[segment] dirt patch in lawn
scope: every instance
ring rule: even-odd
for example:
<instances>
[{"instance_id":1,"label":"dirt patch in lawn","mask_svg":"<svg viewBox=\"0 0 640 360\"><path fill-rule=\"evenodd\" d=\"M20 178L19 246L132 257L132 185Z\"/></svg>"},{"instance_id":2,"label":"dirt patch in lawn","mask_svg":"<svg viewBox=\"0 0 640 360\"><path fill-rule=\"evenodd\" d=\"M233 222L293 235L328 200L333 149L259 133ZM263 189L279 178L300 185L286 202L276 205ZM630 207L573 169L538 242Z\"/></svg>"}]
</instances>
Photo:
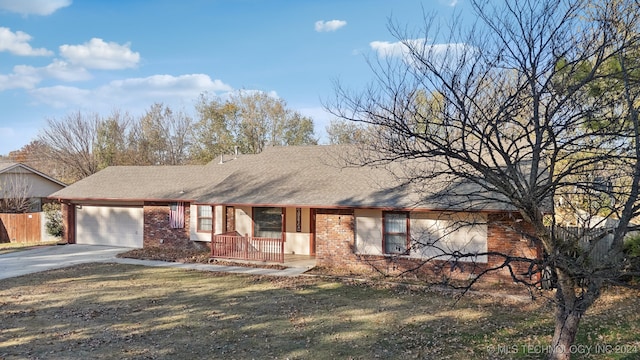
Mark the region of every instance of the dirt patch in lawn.
<instances>
[{"instance_id":1,"label":"dirt patch in lawn","mask_svg":"<svg viewBox=\"0 0 640 360\"><path fill-rule=\"evenodd\" d=\"M281 278L238 275L116 264L88 264L3 280L0 284L0 358L5 359L371 359L461 359L540 359L540 350L549 343L552 329L552 308L542 299L525 303L473 295L454 303L454 295L440 292L403 286L346 280L335 281L314 277ZM640 332L639 293L621 289L610 289L584 319L578 338L580 344L610 346L611 353L584 352L577 359L636 359Z\"/></svg>"}]
</instances>

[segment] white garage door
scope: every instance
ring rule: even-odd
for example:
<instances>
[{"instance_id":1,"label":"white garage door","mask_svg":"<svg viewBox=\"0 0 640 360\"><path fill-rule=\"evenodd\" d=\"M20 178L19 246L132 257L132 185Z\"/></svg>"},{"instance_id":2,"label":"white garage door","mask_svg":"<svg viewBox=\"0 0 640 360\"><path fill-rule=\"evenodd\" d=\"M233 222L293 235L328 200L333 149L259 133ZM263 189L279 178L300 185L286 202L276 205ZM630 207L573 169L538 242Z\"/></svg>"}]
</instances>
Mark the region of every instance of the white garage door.
<instances>
[{"instance_id":1,"label":"white garage door","mask_svg":"<svg viewBox=\"0 0 640 360\"><path fill-rule=\"evenodd\" d=\"M137 207L92 206L83 205L76 208L76 243L81 244L104 245L143 248L143 207Z\"/></svg>"}]
</instances>

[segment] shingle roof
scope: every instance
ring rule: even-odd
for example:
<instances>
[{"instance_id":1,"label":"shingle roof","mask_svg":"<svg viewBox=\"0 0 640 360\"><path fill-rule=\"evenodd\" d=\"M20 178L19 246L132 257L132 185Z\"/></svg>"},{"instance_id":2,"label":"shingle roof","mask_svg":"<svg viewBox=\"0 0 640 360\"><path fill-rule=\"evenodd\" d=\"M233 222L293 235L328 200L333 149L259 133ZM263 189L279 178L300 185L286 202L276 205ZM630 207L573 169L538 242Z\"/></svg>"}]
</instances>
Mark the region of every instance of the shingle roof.
<instances>
[{"instance_id":1,"label":"shingle roof","mask_svg":"<svg viewBox=\"0 0 640 360\"><path fill-rule=\"evenodd\" d=\"M205 172L205 166L112 166L79 181L51 195L51 197L60 199L95 200L194 200L196 191L204 185L203 178L210 174Z\"/></svg>"},{"instance_id":2,"label":"shingle roof","mask_svg":"<svg viewBox=\"0 0 640 360\"><path fill-rule=\"evenodd\" d=\"M446 179L431 179L428 189L402 184L388 169L376 167L347 167L342 157L357 149L351 146L297 146L293 147L271 147L256 155L241 155L236 159L219 164L215 161L203 166L122 166L110 167L53 194L53 198L75 200L187 200L205 204L296 206L303 207L346 207L458 209L471 210L506 210L506 206L500 203L484 202L481 196L472 198L481 194L477 186L461 183L457 185ZM422 164L415 162L410 165L419 168Z\"/></svg>"}]
</instances>

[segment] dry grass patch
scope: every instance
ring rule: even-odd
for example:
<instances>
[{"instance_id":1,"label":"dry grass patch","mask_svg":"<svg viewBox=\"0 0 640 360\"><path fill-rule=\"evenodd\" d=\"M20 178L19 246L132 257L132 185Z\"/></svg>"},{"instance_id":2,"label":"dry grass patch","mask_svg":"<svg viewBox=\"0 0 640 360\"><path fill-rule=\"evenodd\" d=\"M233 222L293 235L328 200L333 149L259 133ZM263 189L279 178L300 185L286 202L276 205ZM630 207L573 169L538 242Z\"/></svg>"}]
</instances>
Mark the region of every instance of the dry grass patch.
<instances>
[{"instance_id":1,"label":"dry grass patch","mask_svg":"<svg viewBox=\"0 0 640 360\"><path fill-rule=\"evenodd\" d=\"M542 356L531 352L497 353L495 346L522 346L548 343L552 322L549 307L543 300L525 303L474 295L464 298L454 305L454 295L413 287L346 280L330 280L313 277L285 278L247 276L112 264L88 264L0 281L0 359L187 359L208 358L243 359L440 359L448 358L499 359L507 358L536 359ZM579 341L613 345L640 346L638 338L640 319L637 309L640 304L637 292L614 290L607 293L586 319ZM638 354L598 354L592 353L579 358L632 359Z\"/></svg>"}]
</instances>

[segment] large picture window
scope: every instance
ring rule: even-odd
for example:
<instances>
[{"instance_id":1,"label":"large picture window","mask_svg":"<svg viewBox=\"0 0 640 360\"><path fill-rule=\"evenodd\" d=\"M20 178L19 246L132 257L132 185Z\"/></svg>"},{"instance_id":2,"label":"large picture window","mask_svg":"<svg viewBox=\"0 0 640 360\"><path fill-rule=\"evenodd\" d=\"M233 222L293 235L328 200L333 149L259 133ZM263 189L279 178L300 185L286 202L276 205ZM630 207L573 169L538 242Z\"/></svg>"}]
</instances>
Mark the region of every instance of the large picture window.
<instances>
[{"instance_id":1,"label":"large picture window","mask_svg":"<svg viewBox=\"0 0 640 360\"><path fill-rule=\"evenodd\" d=\"M407 212L385 212L383 215L384 249L386 254L404 254L408 252L409 246L409 217Z\"/></svg>"},{"instance_id":2,"label":"large picture window","mask_svg":"<svg viewBox=\"0 0 640 360\"><path fill-rule=\"evenodd\" d=\"M204 232L211 232L213 228L213 222L212 207L208 206L199 205L197 208L197 231Z\"/></svg>"},{"instance_id":3,"label":"large picture window","mask_svg":"<svg viewBox=\"0 0 640 360\"><path fill-rule=\"evenodd\" d=\"M269 207L257 207L253 209L254 231L254 237L281 238L282 234L282 209L278 207L277 208Z\"/></svg>"}]
</instances>

